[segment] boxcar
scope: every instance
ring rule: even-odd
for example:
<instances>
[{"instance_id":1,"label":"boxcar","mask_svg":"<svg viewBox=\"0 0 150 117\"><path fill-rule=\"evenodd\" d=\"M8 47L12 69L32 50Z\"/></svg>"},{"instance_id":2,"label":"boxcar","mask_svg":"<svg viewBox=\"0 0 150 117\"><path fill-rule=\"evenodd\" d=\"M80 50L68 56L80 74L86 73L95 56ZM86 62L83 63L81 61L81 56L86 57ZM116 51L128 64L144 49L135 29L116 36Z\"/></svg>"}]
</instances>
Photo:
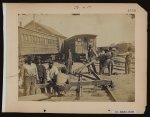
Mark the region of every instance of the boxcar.
<instances>
[{"instance_id":1,"label":"boxcar","mask_svg":"<svg viewBox=\"0 0 150 117\"><path fill-rule=\"evenodd\" d=\"M81 60L85 59L87 52L89 44L90 45L92 45L93 49L97 50L96 49L96 39L97 35L89 34L80 34L82 35L78 35L72 36L72 37L65 40L64 43L64 52L65 54L68 50L70 48L73 54L74 61L83 61Z\"/></svg>"}]
</instances>

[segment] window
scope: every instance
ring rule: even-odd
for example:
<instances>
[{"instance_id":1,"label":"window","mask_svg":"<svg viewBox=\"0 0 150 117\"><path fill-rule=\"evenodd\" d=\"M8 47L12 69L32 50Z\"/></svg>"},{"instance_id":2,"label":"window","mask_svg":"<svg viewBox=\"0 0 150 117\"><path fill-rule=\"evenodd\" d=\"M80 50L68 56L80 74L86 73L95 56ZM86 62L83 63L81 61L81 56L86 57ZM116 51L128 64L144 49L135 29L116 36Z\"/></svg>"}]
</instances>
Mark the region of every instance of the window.
<instances>
[{"instance_id":1,"label":"window","mask_svg":"<svg viewBox=\"0 0 150 117\"><path fill-rule=\"evenodd\" d=\"M24 40L24 35L22 33L21 38L22 43Z\"/></svg>"},{"instance_id":2,"label":"window","mask_svg":"<svg viewBox=\"0 0 150 117\"><path fill-rule=\"evenodd\" d=\"M31 35L29 35L28 40L30 44L31 41Z\"/></svg>"},{"instance_id":3,"label":"window","mask_svg":"<svg viewBox=\"0 0 150 117\"><path fill-rule=\"evenodd\" d=\"M80 42L82 40L79 38L76 40Z\"/></svg>"},{"instance_id":4,"label":"window","mask_svg":"<svg viewBox=\"0 0 150 117\"><path fill-rule=\"evenodd\" d=\"M29 39L29 35L26 35L26 40L28 43Z\"/></svg>"},{"instance_id":5,"label":"window","mask_svg":"<svg viewBox=\"0 0 150 117\"><path fill-rule=\"evenodd\" d=\"M51 44L51 39L49 39L49 44Z\"/></svg>"},{"instance_id":6,"label":"window","mask_svg":"<svg viewBox=\"0 0 150 117\"><path fill-rule=\"evenodd\" d=\"M24 42L27 42L27 36L28 35L24 34Z\"/></svg>"},{"instance_id":7,"label":"window","mask_svg":"<svg viewBox=\"0 0 150 117\"><path fill-rule=\"evenodd\" d=\"M40 43L40 36L38 39L38 43Z\"/></svg>"},{"instance_id":8,"label":"window","mask_svg":"<svg viewBox=\"0 0 150 117\"><path fill-rule=\"evenodd\" d=\"M33 36L31 34L31 37L30 42L33 43Z\"/></svg>"},{"instance_id":9,"label":"window","mask_svg":"<svg viewBox=\"0 0 150 117\"><path fill-rule=\"evenodd\" d=\"M45 39L45 43L47 46L47 39Z\"/></svg>"},{"instance_id":10,"label":"window","mask_svg":"<svg viewBox=\"0 0 150 117\"><path fill-rule=\"evenodd\" d=\"M90 42L93 42L93 39L90 39Z\"/></svg>"}]
</instances>

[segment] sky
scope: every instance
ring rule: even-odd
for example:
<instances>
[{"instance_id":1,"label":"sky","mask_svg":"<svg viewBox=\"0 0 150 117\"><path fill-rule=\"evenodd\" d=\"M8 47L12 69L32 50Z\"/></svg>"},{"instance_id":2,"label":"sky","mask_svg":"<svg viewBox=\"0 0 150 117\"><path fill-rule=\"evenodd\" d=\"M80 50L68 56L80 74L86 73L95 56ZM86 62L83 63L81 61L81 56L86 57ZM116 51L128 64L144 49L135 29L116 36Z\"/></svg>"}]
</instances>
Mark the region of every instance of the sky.
<instances>
[{"instance_id":1,"label":"sky","mask_svg":"<svg viewBox=\"0 0 150 117\"><path fill-rule=\"evenodd\" d=\"M20 14L18 18L18 26L20 21L22 22L22 26L26 25L28 23L32 20L34 19L35 21L48 26L54 29L68 38L79 34L93 34L97 35L97 47L110 46L108 45L115 44L124 42L127 43L133 43L134 41L135 18L132 18L131 15L123 14L82 14L78 15L64 14L35 14L37 15L29 14L24 15Z\"/></svg>"}]
</instances>

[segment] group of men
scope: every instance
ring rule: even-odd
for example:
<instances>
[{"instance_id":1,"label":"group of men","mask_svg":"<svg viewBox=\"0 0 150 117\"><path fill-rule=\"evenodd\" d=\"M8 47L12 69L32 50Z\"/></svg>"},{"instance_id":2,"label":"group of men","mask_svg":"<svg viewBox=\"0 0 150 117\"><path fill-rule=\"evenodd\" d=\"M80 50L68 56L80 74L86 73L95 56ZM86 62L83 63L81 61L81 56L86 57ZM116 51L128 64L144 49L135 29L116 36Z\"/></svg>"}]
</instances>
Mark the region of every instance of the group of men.
<instances>
[{"instance_id":1,"label":"group of men","mask_svg":"<svg viewBox=\"0 0 150 117\"><path fill-rule=\"evenodd\" d=\"M106 68L108 69L108 74L109 76L113 74L114 63L113 58L113 57L120 56L125 56L125 72L126 74L130 74L131 72L131 66L133 55L133 53L131 47L128 48L128 51L122 54L117 54L116 49L114 48L109 47L109 48L102 50L99 55L95 52L91 45L89 45L87 57L87 61L90 62L94 60L99 60L99 72L100 76L102 73L103 75ZM97 73L96 68L94 63L95 62L91 63L91 65L93 69L94 72L98 74L98 71ZM90 74L90 69L88 70L89 72Z\"/></svg>"},{"instance_id":2,"label":"group of men","mask_svg":"<svg viewBox=\"0 0 150 117\"><path fill-rule=\"evenodd\" d=\"M51 58L48 63L48 67L47 70L43 64L42 65L41 57L37 57L37 59L33 61L31 56L28 56L26 60L26 61L23 65L21 71L20 79L19 80L20 84L24 86L24 95L32 95L36 93L36 84L40 83L41 84L49 83L51 88L49 88L49 91L51 94L53 89L57 94L58 96L62 96L61 91L65 91L65 88L66 84L69 84L69 75L67 75L72 73L73 57L72 53L70 48L68 51L68 53L66 56L66 67L62 67L60 71L58 69L54 64L53 60ZM106 68L108 68L108 74L109 76L113 74L113 67L114 63L112 58L117 55L116 54L115 49L111 48L103 50L99 55L95 52L91 45L89 45L87 54L86 59L88 63L91 62L91 63L88 67L88 68L91 66L96 74L98 74L98 73L95 66L94 60L99 60L99 75L104 74L105 67ZM128 52L122 54L118 54L118 56L125 56L125 73L128 74L131 72L131 67L132 57L133 55L131 49L132 48L128 48ZM41 88L41 92L44 93L45 90ZM91 70L92 69L88 69L89 74Z\"/></svg>"},{"instance_id":3,"label":"group of men","mask_svg":"<svg viewBox=\"0 0 150 117\"><path fill-rule=\"evenodd\" d=\"M37 58L36 65L35 62L34 64L31 56L28 56L25 63L23 65L21 69L21 73L19 81L19 84L23 86L24 88L24 95L32 95L36 94L37 85L38 83L43 84L49 83L49 88L48 88L50 93L54 93L55 91L55 95L57 92L57 96L62 96L61 91L65 91L65 88L66 84L69 84L69 77L70 76L66 75L67 71L65 67L62 67L60 71L58 69L55 65L54 67L54 62L50 59L48 64L48 68L46 70L46 67L42 64L41 59L40 57ZM43 94L45 90L42 88L41 87L41 91Z\"/></svg>"}]
</instances>

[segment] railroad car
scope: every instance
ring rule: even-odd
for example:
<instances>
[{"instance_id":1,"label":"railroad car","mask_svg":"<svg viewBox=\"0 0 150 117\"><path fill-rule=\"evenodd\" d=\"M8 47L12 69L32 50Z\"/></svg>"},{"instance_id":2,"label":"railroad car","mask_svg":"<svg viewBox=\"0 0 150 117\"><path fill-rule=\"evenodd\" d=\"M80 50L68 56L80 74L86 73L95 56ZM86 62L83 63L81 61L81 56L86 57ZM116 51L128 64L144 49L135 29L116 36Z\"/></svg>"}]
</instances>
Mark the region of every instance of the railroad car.
<instances>
[{"instance_id":1,"label":"railroad car","mask_svg":"<svg viewBox=\"0 0 150 117\"><path fill-rule=\"evenodd\" d=\"M74 61L81 61L85 59L86 57L87 52L88 48L89 45L91 45L95 51L96 49L96 39L97 35L91 34L79 34L81 35L76 35L69 38L65 40L64 41L64 53L68 52L69 47L70 48L73 54L73 57Z\"/></svg>"},{"instance_id":2,"label":"railroad car","mask_svg":"<svg viewBox=\"0 0 150 117\"><path fill-rule=\"evenodd\" d=\"M34 57L39 56L41 56L43 59L44 62L47 58L52 57L54 59L57 54L62 52L63 44L65 38L66 40L66 37L58 33L58 32L51 28L38 23L33 21L31 21L31 22L23 27L21 26L18 27L18 33L19 51L19 57L22 57L28 55L33 55Z\"/></svg>"}]
</instances>

